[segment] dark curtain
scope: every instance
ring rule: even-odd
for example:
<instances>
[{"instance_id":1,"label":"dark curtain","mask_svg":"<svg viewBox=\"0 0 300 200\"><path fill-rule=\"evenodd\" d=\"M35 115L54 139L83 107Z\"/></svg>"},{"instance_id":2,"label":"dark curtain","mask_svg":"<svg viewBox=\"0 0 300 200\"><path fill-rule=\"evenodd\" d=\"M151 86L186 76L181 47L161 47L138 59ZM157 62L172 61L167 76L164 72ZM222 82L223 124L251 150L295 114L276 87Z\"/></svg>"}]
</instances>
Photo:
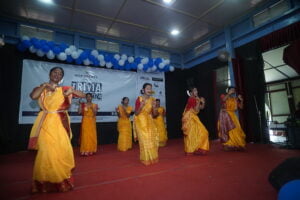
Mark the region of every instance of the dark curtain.
<instances>
[{"instance_id":1,"label":"dark curtain","mask_svg":"<svg viewBox=\"0 0 300 200\"><path fill-rule=\"evenodd\" d=\"M284 62L288 65L295 69L295 70L299 75L300 73L300 40L295 40L297 41L292 42L289 46L284 49L283 58Z\"/></svg>"},{"instance_id":2,"label":"dark curtain","mask_svg":"<svg viewBox=\"0 0 300 200\"><path fill-rule=\"evenodd\" d=\"M238 96L239 94L245 97L246 91L244 87L243 70L242 64L242 60L239 58L233 58L232 61L233 68L235 81L235 85ZM245 115L244 109L240 109L239 112L239 117L240 123L242 127L245 131L246 128Z\"/></svg>"},{"instance_id":3,"label":"dark curtain","mask_svg":"<svg viewBox=\"0 0 300 200\"><path fill-rule=\"evenodd\" d=\"M169 138L177 138L182 137L181 122L182 114L188 98L186 91L189 86L193 86L198 87L199 95L204 97L206 100L206 105L205 109L200 111L199 116L200 119L205 126L209 132L210 139L217 139L216 122L217 124L216 113L220 112L216 107L216 103L215 88L216 90L215 69L220 67L224 67L226 64L216 59L213 59L192 68L183 70L178 69L172 73L166 73L166 95L167 117L167 124L168 134Z\"/></svg>"},{"instance_id":4,"label":"dark curtain","mask_svg":"<svg viewBox=\"0 0 300 200\"><path fill-rule=\"evenodd\" d=\"M260 46L258 41L254 41L236 49L236 54L238 59L234 61L234 67L236 75L238 85L238 89L244 96L244 115L245 127L244 131L246 132L248 142L262 142L264 143L268 141L267 131L266 130L265 105L265 92L264 65L261 52Z\"/></svg>"},{"instance_id":5,"label":"dark curtain","mask_svg":"<svg viewBox=\"0 0 300 200\"><path fill-rule=\"evenodd\" d=\"M272 49L277 48L290 43L292 41L294 41L300 38L300 22L297 22L279 30L271 33L265 36L260 39L259 40L262 52L265 52Z\"/></svg>"},{"instance_id":6,"label":"dark curtain","mask_svg":"<svg viewBox=\"0 0 300 200\"><path fill-rule=\"evenodd\" d=\"M29 136L32 124L18 124L19 107L21 87L22 67L22 63L23 59L30 59L50 62L45 58L41 58L28 52L20 53L14 45L8 45L8 44L1 48L0 49L0 83L2 102L0 116L0 154L26 150ZM98 143L100 144L117 143L117 132L116 123L97 123ZM71 124L73 135L72 143L74 146L78 146L78 141L80 130L80 123ZM61 62L56 60L52 62Z\"/></svg>"}]
</instances>

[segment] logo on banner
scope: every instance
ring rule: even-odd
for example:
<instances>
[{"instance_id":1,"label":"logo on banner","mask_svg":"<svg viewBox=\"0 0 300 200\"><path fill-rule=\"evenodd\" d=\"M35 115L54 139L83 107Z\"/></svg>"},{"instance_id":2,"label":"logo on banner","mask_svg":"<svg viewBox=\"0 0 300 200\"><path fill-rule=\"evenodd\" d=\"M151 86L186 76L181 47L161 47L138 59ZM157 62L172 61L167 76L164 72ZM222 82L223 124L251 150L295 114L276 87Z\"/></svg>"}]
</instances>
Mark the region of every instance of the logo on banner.
<instances>
[{"instance_id":1,"label":"logo on banner","mask_svg":"<svg viewBox=\"0 0 300 200\"><path fill-rule=\"evenodd\" d=\"M78 79L79 78L82 80L76 81L72 81L71 83L72 87L78 90L82 91L86 93L91 93L93 98L101 101L102 99L102 83L97 81L98 77L92 73L88 71L86 71L86 74L77 74L73 75Z\"/></svg>"}]
</instances>

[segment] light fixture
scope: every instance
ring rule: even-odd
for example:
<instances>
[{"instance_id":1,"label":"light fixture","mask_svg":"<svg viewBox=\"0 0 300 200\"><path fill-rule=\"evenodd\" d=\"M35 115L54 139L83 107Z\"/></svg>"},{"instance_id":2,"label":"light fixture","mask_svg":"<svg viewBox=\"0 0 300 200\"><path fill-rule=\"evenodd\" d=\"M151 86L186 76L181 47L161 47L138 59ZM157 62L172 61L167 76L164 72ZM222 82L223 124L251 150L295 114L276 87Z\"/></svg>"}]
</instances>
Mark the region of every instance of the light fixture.
<instances>
[{"instance_id":1,"label":"light fixture","mask_svg":"<svg viewBox=\"0 0 300 200\"><path fill-rule=\"evenodd\" d=\"M176 1L174 0L163 0L163 3L170 5L174 3Z\"/></svg>"},{"instance_id":2,"label":"light fixture","mask_svg":"<svg viewBox=\"0 0 300 200\"><path fill-rule=\"evenodd\" d=\"M41 2L47 4L54 4L53 0L38 0Z\"/></svg>"},{"instance_id":3,"label":"light fixture","mask_svg":"<svg viewBox=\"0 0 300 200\"><path fill-rule=\"evenodd\" d=\"M179 30L175 29L174 29L170 32L172 36L173 34L175 36L179 34L180 33Z\"/></svg>"}]
</instances>

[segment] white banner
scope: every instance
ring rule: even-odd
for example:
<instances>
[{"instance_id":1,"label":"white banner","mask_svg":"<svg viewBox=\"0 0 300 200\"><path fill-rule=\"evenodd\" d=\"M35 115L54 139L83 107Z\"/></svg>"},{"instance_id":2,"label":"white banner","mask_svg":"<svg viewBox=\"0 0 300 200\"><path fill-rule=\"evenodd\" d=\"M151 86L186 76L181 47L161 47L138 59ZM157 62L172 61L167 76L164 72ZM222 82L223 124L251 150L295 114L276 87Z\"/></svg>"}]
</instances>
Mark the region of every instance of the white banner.
<instances>
[{"instance_id":1,"label":"white banner","mask_svg":"<svg viewBox=\"0 0 300 200\"><path fill-rule=\"evenodd\" d=\"M71 86L86 93L89 92L93 94L93 102L99 105L99 109L97 115L97 122L113 122L117 121L117 117L115 109L120 103L122 98L126 96L130 99L130 105L134 107L136 97L137 73L124 71L114 70L73 65L53 63L30 60L23 60L23 68L21 90L21 97L19 115L19 124L32 124L34 121L40 109L36 101L31 99L29 95L34 88L45 82L49 82L49 73L50 69L56 66L61 67L64 69L65 74L62 85ZM69 112L72 124L81 122L81 117L77 112L79 104L78 103L79 99L73 99Z\"/></svg>"}]
</instances>

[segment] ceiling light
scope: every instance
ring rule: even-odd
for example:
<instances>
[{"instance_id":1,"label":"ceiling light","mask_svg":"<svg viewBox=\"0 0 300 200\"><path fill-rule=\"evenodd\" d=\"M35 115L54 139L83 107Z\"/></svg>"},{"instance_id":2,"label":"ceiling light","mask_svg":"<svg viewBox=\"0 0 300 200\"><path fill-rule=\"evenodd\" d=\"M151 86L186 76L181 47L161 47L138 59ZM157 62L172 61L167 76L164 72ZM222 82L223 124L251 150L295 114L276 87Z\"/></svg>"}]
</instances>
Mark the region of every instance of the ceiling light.
<instances>
[{"instance_id":1,"label":"ceiling light","mask_svg":"<svg viewBox=\"0 0 300 200\"><path fill-rule=\"evenodd\" d=\"M179 30L175 29L174 29L170 32L172 33L170 34L175 36L179 34L180 33Z\"/></svg>"},{"instance_id":2,"label":"ceiling light","mask_svg":"<svg viewBox=\"0 0 300 200\"><path fill-rule=\"evenodd\" d=\"M164 3L170 5L174 3L176 1L174 0L163 0Z\"/></svg>"},{"instance_id":3,"label":"ceiling light","mask_svg":"<svg viewBox=\"0 0 300 200\"><path fill-rule=\"evenodd\" d=\"M54 4L53 1L54 0L38 0L41 2L47 4Z\"/></svg>"}]
</instances>

